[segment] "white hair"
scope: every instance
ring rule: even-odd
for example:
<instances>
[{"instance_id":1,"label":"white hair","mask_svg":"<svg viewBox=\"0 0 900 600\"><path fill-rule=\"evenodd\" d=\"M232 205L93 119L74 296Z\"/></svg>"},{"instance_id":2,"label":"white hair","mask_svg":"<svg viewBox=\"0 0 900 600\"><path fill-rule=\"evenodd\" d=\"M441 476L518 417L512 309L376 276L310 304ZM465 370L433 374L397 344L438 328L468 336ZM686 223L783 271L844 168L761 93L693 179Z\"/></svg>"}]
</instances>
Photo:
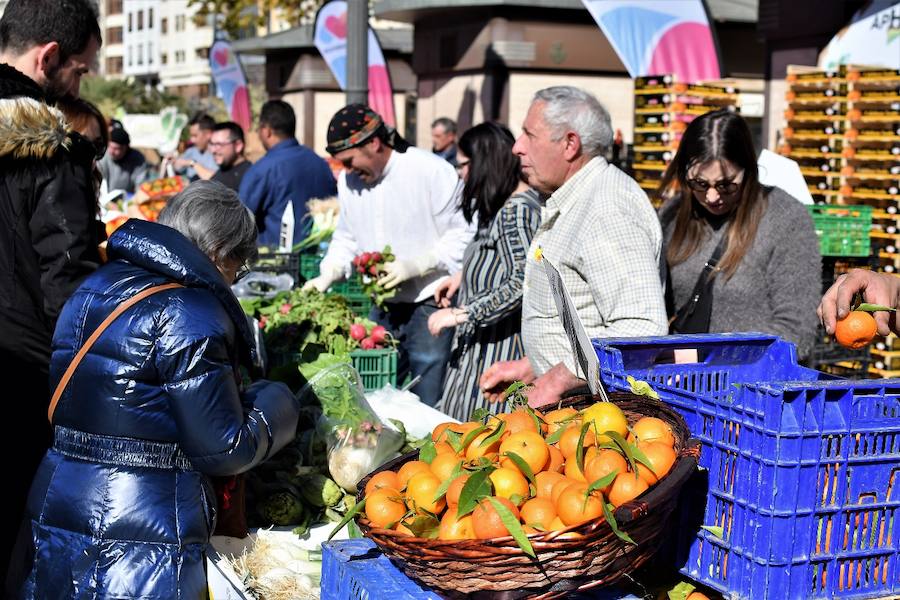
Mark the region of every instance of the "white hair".
<instances>
[{"instance_id":1,"label":"white hair","mask_svg":"<svg viewBox=\"0 0 900 600\"><path fill-rule=\"evenodd\" d=\"M592 157L603 154L611 147L613 140L613 132L609 113L592 94L574 86L553 86L538 91L533 98L533 102L541 101L545 104L543 118L557 140L568 131L573 131L579 136L584 153Z\"/></svg>"}]
</instances>

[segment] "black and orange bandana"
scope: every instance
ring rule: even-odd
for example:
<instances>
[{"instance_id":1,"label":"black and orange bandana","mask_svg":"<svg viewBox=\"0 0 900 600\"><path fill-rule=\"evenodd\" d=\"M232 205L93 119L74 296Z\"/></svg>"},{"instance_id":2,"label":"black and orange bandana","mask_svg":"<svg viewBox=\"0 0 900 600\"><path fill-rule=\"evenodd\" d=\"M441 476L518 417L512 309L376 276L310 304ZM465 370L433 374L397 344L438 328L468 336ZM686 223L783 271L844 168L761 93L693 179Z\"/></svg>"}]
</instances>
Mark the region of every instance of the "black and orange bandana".
<instances>
[{"instance_id":1,"label":"black and orange bandana","mask_svg":"<svg viewBox=\"0 0 900 600\"><path fill-rule=\"evenodd\" d=\"M381 116L369 107L362 104L351 104L338 111L330 121L327 132L327 143L326 150L332 155L362 144L380 132L386 144L403 153L409 145L393 129L386 127Z\"/></svg>"}]
</instances>

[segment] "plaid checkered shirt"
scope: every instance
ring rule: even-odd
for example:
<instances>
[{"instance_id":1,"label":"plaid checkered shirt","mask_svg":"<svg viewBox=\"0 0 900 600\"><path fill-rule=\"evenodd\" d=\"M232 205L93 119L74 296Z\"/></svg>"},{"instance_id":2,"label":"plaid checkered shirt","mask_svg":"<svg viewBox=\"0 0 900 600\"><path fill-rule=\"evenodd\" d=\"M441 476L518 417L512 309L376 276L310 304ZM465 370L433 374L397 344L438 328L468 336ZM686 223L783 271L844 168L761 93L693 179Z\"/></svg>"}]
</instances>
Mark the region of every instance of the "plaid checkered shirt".
<instances>
[{"instance_id":1,"label":"plaid checkered shirt","mask_svg":"<svg viewBox=\"0 0 900 600\"><path fill-rule=\"evenodd\" d=\"M538 247L559 271L583 325L591 338L663 335L667 333L668 325L660 274L662 237L658 218L646 195L635 181L599 156L590 161L545 201L541 213L541 224L528 251L524 283L522 335L526 353L536 374L540 375L562 361L571 372L584 376L576 370L572 347L562 326L546 275L534 256Z\"/></svg>"}]
</instances>

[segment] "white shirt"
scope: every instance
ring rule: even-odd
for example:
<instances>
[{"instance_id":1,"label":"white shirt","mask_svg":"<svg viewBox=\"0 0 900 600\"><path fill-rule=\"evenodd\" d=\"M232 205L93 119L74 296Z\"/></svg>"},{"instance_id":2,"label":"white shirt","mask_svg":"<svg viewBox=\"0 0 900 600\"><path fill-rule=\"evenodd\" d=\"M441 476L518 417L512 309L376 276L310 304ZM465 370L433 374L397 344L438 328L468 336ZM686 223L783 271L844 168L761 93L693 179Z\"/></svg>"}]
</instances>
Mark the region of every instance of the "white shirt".
<instances>
[{"instance_id":1,"label":"white shirt","mask_svg":"<svg viewBox=\"0 0 900 600\"><path fill-rule=\"evenodd\" d=\"M526 354L536 374L540 375L562 361L573 374L576 370L571 343L562 326L543 266L536 262L535 251L538 247L558 270L590 338L666 335L668 327L660 275L662 236L658 218L646 195L634 180L598 156L592 159L546 200L541 212L541 224L533 239L526 260L523 300L522 336Z\"/></svg>"},{"instance_id":2,"label":"white shirt","mask_svg":"<svg viewBox=\"0 0 900 600\"><path fill-rule=\"evenodd\" d=\"M463 185L451 164L429 152L412 147L401 153L393 150L380 180L368 187L355 175L343 170L338 180L338 196L340 211L337 227L321 265L322 274L329 269L344 271L345 276L356 276L351 271L352 258L363 252L381 251L389 245L397 260L417 259L430 252L436 260L437 268L430 273L404 282L391 302L420 302L432 296L440 280L460 270L465 249L474 236L476 225L467 224L458 205Z\"/></svg>"}]
</instances>

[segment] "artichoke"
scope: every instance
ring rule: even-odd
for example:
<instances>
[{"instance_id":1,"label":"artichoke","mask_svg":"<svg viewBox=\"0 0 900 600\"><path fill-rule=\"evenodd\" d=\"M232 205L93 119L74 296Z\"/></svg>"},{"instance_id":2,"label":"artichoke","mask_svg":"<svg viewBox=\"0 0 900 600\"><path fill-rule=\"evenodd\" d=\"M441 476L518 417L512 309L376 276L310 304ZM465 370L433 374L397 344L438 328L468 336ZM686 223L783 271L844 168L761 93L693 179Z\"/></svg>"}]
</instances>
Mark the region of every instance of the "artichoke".
<instances>
[{"instance_id":1,"label":"artichoke","mask_svg":"<svg viewBox=\"0 0 900 600\"><path fill-rule=\"evenodd\" d=\"M331 479L319 473L316 473L302 478L298 486L304 500L317 507L330 507L335 505L342 501L344 493L340 486Z\"/></svg>"},{"instance_id":2,"label":"artichoke","mask_svg":"<svg viewBox=\"0 0 900 600\"><path fill-rule=\"evenodd\" d=\"M267 497L258 507L258 511L261 517L268 523L280 526L294 525L302 522L304 515L304 508L300 499L289 491L281 491Z\"/></svg>"}]
</instances>

